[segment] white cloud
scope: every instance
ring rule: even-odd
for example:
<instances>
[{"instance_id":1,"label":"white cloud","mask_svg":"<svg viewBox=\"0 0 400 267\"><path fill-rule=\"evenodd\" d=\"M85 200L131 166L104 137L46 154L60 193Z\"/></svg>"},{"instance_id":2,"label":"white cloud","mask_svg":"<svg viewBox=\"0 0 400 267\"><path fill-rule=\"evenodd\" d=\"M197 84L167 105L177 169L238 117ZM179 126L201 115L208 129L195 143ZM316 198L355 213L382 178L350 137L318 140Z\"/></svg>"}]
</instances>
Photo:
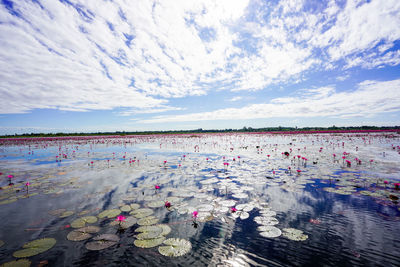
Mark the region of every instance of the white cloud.
<instances>
[{"instance_id":1,"label":"white cloud","mask_svg":"<svg viewBox=\"0 0 400 267\"><path fill-rule=\"evenodd\" d=\"M241 96L235 96L237 97L232 97L232 98L228 100L231 102L233 102L238 101L243 99L243 97Z\"/></svg>"},{"instance_id":2,"label":"white cloud","mask_svg":"<svg viewBox=\"0 0 400 267\"><path fill-rule=\"evenodd\" d=\"M150 119L137 121L143 123L179 122L188 121L236 120L242 120L268 118L314 117L339 117L344 118L357 116L364 117L373 116L381 113L390 112L396 112L400 111L400 80L384 81L365 81L359 84L357 89L353 91L338 92L332 87L323 87L315 89L302 90L298 91L298 95L291 97L276 98L265 104L254 104L246 106L242 108L231 108L221 109L209 112L197 113L172 116L157 116Z\"/></svg>"},{"instance_id":3,"label":"white cloud","mask_svg":"<svg viewBox=\"0 0 400 267\"><path fill-rule=\"evenodd\" d=\"M211 90L260 90L277 83L295 83L303 79L307 72L314 70L340 68L338 61L346 61L345 69L357 66L368 68L399 65L400 61L400 51L394 47L394 42L400 39L400 2L396 0L377 0L366 2L348 0L343 8L333 1L316 3L317 10L308 10L306 1L281 1L277 4L267 1L220 0L132 1L75 1L65 2L53 1L43 2L41 8L35 1L14 1L12 13L4 5L0 6L0 62L2 69L0 76L0 96L5 104L0 107L0 113L23 113L39 108L84 111L99 109L110 110L117 108L131 109L145 113L167 111L168 98L205 95ZM201 35L205 32L211 33L207 38Z\"/></svg>"}]
</instances>

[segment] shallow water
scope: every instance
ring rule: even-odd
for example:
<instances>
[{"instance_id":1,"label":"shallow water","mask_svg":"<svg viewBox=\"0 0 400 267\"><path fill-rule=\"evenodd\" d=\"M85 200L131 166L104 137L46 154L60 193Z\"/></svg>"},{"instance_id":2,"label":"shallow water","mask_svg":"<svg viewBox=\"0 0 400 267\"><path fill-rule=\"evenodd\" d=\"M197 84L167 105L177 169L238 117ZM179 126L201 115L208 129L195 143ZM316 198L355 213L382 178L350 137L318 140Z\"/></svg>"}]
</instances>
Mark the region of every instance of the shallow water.
<instances>
[{"instance_id":1,"label":"shallow water","mask_svg":"<svg viewBox=\"0 0 400 267\"><path fill-rule=\"evenodd\" d=\"M42 238L54 238L57 242L51 249L27 258L36 266L161 266L397 266L400 253L399 234L400 207L397 200L400 196L400 190L396 190L394 184L400 180L399 134L381 134L251 135L247 134L108 138L72 140L15 142L0 140L0 207L0 239L5 243L0 248L0 264L15 260L13 253L21 249L26 242ZM139 248L134 243L138 238L138 223L122 231L116 226L110 226L117 215L107 218L98 218L102 210L121 209L125 204L139 204L141 208L151 208L154 223L168 225L172 231L162 238L180 238L191 242L191 250L182 256L170 257L160 254L159 247ZM75 229L70 224L75 220L84 216L95 216L99 219L92 224L101 228L94 236L105 233L115 234L121 239L114 245L99 251L88 250L85 245L94 240L70 241L66 236ZM261 225L269 225L283 234L275 237L264 237ZM300 241L293 240L284 235L289 227L302 231L297 237ZM60 211L73 211L72 215L61 217ZM165 201L172 203L170 209L163 206ZM130 211L118 211L127 218ZM198 211L198 218L193 218L192 211ZM290 153L289 158L281 154L285 151ZM133 215L139 223L141 216ZM231 207L236 207L238 211L232 212ZM344 161L351 160L351 166ZM348 153L343 160L343 152ZM358 165L355 158L362 161Z\"/></svg>"}]
</instances>

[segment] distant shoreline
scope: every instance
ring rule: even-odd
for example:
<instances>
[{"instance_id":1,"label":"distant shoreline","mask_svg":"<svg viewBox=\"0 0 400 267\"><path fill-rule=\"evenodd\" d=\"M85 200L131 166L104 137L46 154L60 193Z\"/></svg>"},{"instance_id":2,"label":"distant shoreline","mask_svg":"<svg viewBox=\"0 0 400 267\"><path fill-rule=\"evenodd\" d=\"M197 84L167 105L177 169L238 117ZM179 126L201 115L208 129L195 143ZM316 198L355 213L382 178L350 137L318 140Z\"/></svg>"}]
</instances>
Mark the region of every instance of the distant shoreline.
<instances>
[{"instance_id":1,"label":"distant shoreline","mask_svg":"<svg viewBox=\"0 0 400 267\"><path fill-rule=\"evenodd\" d=\"M215 130L205 130L201 129L186 131L154 131L132 132L109 132L87 133L39 133L7 135L0 136L0 140L23 139L29 138L36 139L57 140L75 137L74 139L88 139L88 137L92 139L103 138L118 138L125 137L150 136L154 135L159 136L169 136L173 135L195 137L205 134L233 134L237 133L250 134L316 134L339 133L387 133L391 132L400 133L400 126L390 127L332 127L328 128L316 127L299 128L285 127L263 128L254 129L252 128L235 129Z\"/></svg>"}]
</instances>

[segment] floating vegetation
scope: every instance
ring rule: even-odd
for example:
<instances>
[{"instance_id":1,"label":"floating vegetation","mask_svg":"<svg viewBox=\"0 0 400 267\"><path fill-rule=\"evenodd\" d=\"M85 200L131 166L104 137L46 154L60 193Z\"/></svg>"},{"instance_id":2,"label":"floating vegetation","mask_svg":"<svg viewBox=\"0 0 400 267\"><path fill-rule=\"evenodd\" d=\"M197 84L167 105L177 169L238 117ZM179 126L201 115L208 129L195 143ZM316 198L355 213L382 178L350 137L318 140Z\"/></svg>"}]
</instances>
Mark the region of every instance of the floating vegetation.
<instances>
[{"instance_id":1,"label":"floating vegetation","mask_svg":"<svg viewBox=\"0 0 400 267\"><path fill-rule=\"evenodd\" d=\"M1 267L29 267L31 265L31 261L30 261L27 259L19 259L17 260L8 262L1 265L0 266Z\"/></svg>"},{"instance_id":2,"label":"floating vegetation","mask_svg":"<svg viewBox=\"0 0 400 267\"><path fill-rule=\"evenodd\" d=\"M13 256L17 258L21 258L30 257L44 252L48 250L53 247L56 243L56 240L53 238L41 238L43 239L38 239L27 243L23 245L23 247L25 249L19 250L13 253Z\"/></svg>"},{"instance_id":3,"label":"floating vegetation","mask_svg":"<svg viewBox=\"0 0 400 267\"><path fill-rule=\"evenodd\" d=\"M137 221L137 224L142 226L147 225L151 225L156 224L159 220L160 219L154 216L149 216L147 217L142 218Z\"/></svg>"},{"instance_id":4,"label":"floating vegetation","mask_svg":"<svg viewBox=\"0 0 400 267\"><path fill-rule=\"evenodd\" d=\"M165 238L164 236L160 236L160 237L148 239L137 239L134 241L134 245L141 248L150 248L158 246L164 242Z\"/></svg>"},{"instance_id":5,"label":"floating vegetation","mask_svg":"<svg viewBox=\"0 0 400 267\"><path fill-rule=\"evenodd\" d=\"M121 210L119 209L108 209L110 210L105 210L98 214L97 217L99 218L103 218L107 217L108 218L112 218L118 216L121 212Z\"/></svg>"},{"instance_id":6,"label":"floating vegetation","mask_svg":"<svg viewBox=\"0 0 400 267\"><path fill-rule=\"evenodd\" d=\"M156 201L153 201L148 203L147 206L151 208L155 208L162 207L164 206L164 202L160 200Z\"/></svg>"},{"instance_id":7,"label":"floating vegetation","mask_svg":"<svg viewBox=\"0 0 400 267\"><path fill-rule=\"evenodd\" d=\"M70 216L74 214L74 211L66 211L62 213L58 216L61 218L69 217Z\"/></svg>"},{"instance_id":8,"label":"floating vegetation","mask_svg":"<svg viewBox=\"0 0 400 267\"><path fill-rule=\"evenodd\" d=\"M283 236L291 240L298 241L304 241L308 239L308 235L304 234L303 231L297 229L291 228L284 228L283 231Z\"/></svg>"},{"instance_id":9,"label":"floating vegetation","mask_svg":"<svg viewBox=\"0 0 400 267\"><path fill-rule=\"evenodd\" d=\"M3 240L0 240L0 247L2 247L5 243Z\"/></svg>"},{"instance_id":10,"label":"floating vegetation","mask_svg":"<svg viewBox=\"0 0 400 267\"><path fill-rule=\"evenodd\" d=\"M163 228L157 225L153 225L149 226L143 226L139 227L134 231L141 233L137 235L137 238L140 239L151 239L155 238L159 236L164 232Z\"/></svg>"},{"instance_id":11,"label":"floating vegetation","mask_svg":"<svg viewBox=\"0 0 400 267\"><path fill-rule=\"evenodd\" d=\"M126 229L130 228L132 226L137 223L137 219L136 218L132 216L129 216L124 219L126 220L120 221L116 221L116 220L110 223L110 226L118 226L119 228Z\"/></svg>"},{"instance_id":12,"label":"floating vegetation","mask_svg":"<svg viewBox=\"0 0 400 267\"><path fill-rule=\"evenodd\" d=\"M131 215L139 219L142 218L146 217L154 213L155 212L151 209L147 208L139 208L141 209L137 209L130 212L130 216Z\"/></svg>"},{"instance_id":13,"label":"floating vegetation","mask_svg":"<svg viewBox=\"0 0 400 267\"><path fill-rule=\"evenodd\" d=\"M94 226L86 226L72 231L67 235L67 239L71 241L80 241L88 239L91 237L92 237L91 233L96 233L100 231L100 227Z\"/></svg>"},{"instance_id":14,"label":"floating vegetation","mask_svg":"<svg viewBox=\"0 0 400 267\"><path fill-rule=\"evenodd\" d=\"M257 227L257 230L260 231L260 235L264 237L270 238L274 238L279 237L282 233L280 229L276 227L272 226L265 225Z\"/></svg>"},{"instance_id":15,"label":"floating vegetation","mask_svg":"<svg viewBox=\"0 0 400 267\"><path fill-rule=\"evenodd\" d=\"M270 226L272 226L277 224L280 222L274 217L257 216L254 219L255 222L261 225Z\"/></svg>"},{"instance_id":16,"label":"floating vegetation","mask_svg":"<svg viewBox=\"0 0 400 267\"><path fill-rule=\"evenodd\" d=\"M103 234L93 238L94 241L86 243L86 248L89 250L102 250L110 247L118 243L120 239L117 235L111 234Z\"/></svg>"},{"instance_id":17,"label":"floating vegetation","mask_svg":"<svg viewBox=\"0 0 400 267\"><path fill-rule=\"evenodd\" d=\"M86 217L82 217L75 220L71 223L71 227L74 228L79 228L83 227L87 224L91 224L97 222L97 217L93 216L84 216Z\"/></svg>"},{"instance_id":18,"label":"floating vegetation","mask_svg":"<svg viewBox=\"0 0 400 267\"><path fill-rule=\"evenodd\" d=\"M132 210L130 209L132 209L130 205L124 205L120 207L120 210L123 212L128 212Z\"/></svg>"},{"instance_id":19,"label":"floating vegetation","mask_svg":"<svg viewBox=\"0 0 400 267\"><path fill-rule=\"evenodd\" d=\"M165 256L172 257L176 257L181 256L187 253L191 250L192 247L190 242L184 239L176 238L170 238L168 239L167 239L163 242L164 246L160 246L158 249L159 253Z\"/></svg>"}]
</instances>

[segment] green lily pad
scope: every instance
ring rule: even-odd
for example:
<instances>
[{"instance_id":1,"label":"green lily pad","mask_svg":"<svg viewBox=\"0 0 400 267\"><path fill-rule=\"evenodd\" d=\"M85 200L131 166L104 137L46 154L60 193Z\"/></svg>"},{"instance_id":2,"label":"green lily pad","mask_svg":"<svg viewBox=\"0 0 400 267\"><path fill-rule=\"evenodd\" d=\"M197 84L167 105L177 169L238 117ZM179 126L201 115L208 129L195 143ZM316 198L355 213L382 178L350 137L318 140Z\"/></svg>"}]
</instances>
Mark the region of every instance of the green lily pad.
<instances>
[{"instance_id":1,"label":"green lily pad","mask_svg":"<svg viewBox=\"0 0 400 267\"><path fill-rule=\"evenodd\" d=\"M139 219L142 218L146 217L154 213L155 212L151 209L145 208L139 208L141 209L133 210L134 211L130 212L130 215L132 215L137 218Z\"/></svg>"},{"instance_id":2,"label":"green lily pad","mask_svg":"<svg viewBox=\"0 0 400 267\"><path fill-rule=\"evenodd\" d=\"M101 212L101 213L96 216L100 218L106 218L104 217L111 218L118 216L121 212L121 210L117 209L112 209L108 210L105 210Z\"/></svg>"},{"instance_id":3,"label":"green lily pad","mask_svg":"<svg viewBox=\"0 0 400 267\"><path fill-rule=\"evenodd\" d=\"M62 218L68 217L74 214L74 211L67 211L63 212L60 216L59 214L59 217Z\"/></svg>"},{"instance_id":4,"label":"green lily pad","mask_svg":"<svg viewBox=\"0 0 400 267\"><path fill-rule=\"evenodd\" d=\"M117 226L122 228L123 229L127 229L137 223L137 219L136 218L132 216L129 216L124 219L126 220L121 222L115 221L114 221L109 224L112 226Z\"/></svg>"},{"instance_id":5,"label":"green lily pad","mask_svg":"<svg viewBox=\"0 0 400 267\"><path fill-rule=\"evenodd\" d=\"M163 228L162 228L158 226L153 225L149 226L143 226L139 227L134 231L141 233L137 235L137 238L140 239L152 239L160 236L163 232Z\"/></svg>"},{"instance_id":6,"label":"green lily pad","mask_svg":"<svg viewBox=\"0 0 400 267\"><path fill-rule=\"evenodd\" d=\"M86 248L89 250L100 250L105 249L114 245L117 244L120 239L117 235L111 234L103 234L92 238L96 241L89 242L86 244Z\"/></svg>"},{"instance_id":7,"label":"green lily pad","mask_svg":"<svg viewBox=\"0 0 400 267\"><path fill-rule=\"evenodd\" d=\"M161 227L163 231L162 231L161 235L165 236L169 234L171 231L171 229L168 225L164 224L159 224L155 226Z\"/></svg>"},{"instance_id":8,"label":"green lily pad","mask_svg":"<svg viewBox=\"0 0 400 267\"><path fill-rule=\"evenodd\" d=\"M165 204L163 201L159 200L157 201L153 201L147 204L148 207L153 208L163 207Z\"/></svg>"},{"instance_id":9,"label":"green lily pad","mask_svg":"<svg viewBox=\"0 0 400 267\"><path fill-rule=\"evenodd\" d=\"M59 216L65 212L67 210L65 209L55 209L57 210L52 210L48 212L49 214L55 216Z\"/></svg>"},{"instance_id":10,"label":"green lily pad","mask_svg":"<svg viewBox=\"0 0 400 267\"><path fill-rule=\"evenodd\" d=\"M67 239L71 241L80 241L85 240L91 237L92 237L91 233L96 233L100 231L100 227L94 226L88 226L86 227L80 228L72 231L67 235Z\"/></svg>"},{"instance_id":11,"label":"green lily pad","mask_svg":"<svg viewBox=\"0 0 400 267\"><path fill-rule=\"evenodd\" d=\"M164 235L159 237L150 239L137 239L134 241L134 245L141 248L150 248L155 247L161 244L165 239Z\"/></svg>"},{"instance_id":12,"label":"green lily pad","mask_svg":"<svg viewBox=\"0 0 400 267\"><path fill-rule=\"evenodd\" d=\"M29 267L31 265L31 261L30 261L26 259L20 259L18 260L12 261L5 263L1 265L0 266L1 267Z\"/></svg>"},{"instance_id":13,"label":"green lily pad","mask_svg":"<svg viewBox=\"0 0 400 267\"><path fill-rule=\"evenodd\" d=\"M308 235L304 234L303 235L303 231L297 229L291 228L285 228L283 229L283 233L282 235L291 240L298 241L304 241L308 239Z\"/></svg>"},{"instance_id":14,"label":"green lily pad","mask_svg":"<svg viewBox=\"0 0 400 267\"><path fill-rule=\"evenodd\" d=\"M120 207L120 210L124 212L128 212L132 210L131 209L130 205L122 205L124 206Z\"/></svg>"},{"instance_id":15,"label":"green lily pad","mask_svg":"<svg viewBox=\"0 0 400 267\"><path fill-rule=\"evenodd\" d=\"M87 224L89 224L97 222L97 217L93 216L84 216L86 217L82 217L75 220L71 223L71 227L74 228L79 228L83 227Z\"/></svg>"},{"instance_id":16,"label":"green lily pad","mask_svg":"<svg viewBox=\"0 0 400 267\"><path fill-rule=\"evenodd\" d=\"M30 257L44 252L48 250L53 247L56 243L56 240L53 238L41 238L43 239L38 239L27 243L22 247L25 249L19 250L13 253L13 256L17 258L21 258Z\"/></svg>"},{"instance_id":17,"label":"green lily pad","mask_svg":"<svg viewBox=\"0 0 400 267\"><path fill-rule=\"evenodd\" d=\"M16 199L18 198L12 198L14 199L9 199L2 201L0 201L0 205L12 203L18 200Z\"/></svg>"},{"instance_id":18,"label":"green lily pad","mask_svg":"<svg viewBox=\"0 0 400 267\"><path fill-rule=\"evenodd\" d=\"M131 209L134 210L141 208L140 207L140 205L136 203L131 203L133 204L130 204Z\"/></svg>"},{"instance_id":19,"label":"green lily pad","mask_svg":"<svg viewBox=\"0 0 400 267\"><path fill-rule=\"evenodd\" d=\"M280 229L276 227L272 226L268 226L264 225L263 226L259 226L257 229L258 231L262 231L260 233L261 236L269 238L274 238L279 237L282 233Z\"/></svg>"},{"instance_id":20,"label":"green lily pad","mask_svg":"<svg viewBox=\"0 0 400 267\"><path fill-rule=\"evenodd\" d=\"M149 216L147 217L146 217L139 219L137 223L142 226L145 225L152 225L156 224L159 220L160 219L154 216Z\"/></svg>"},{"instance_id":21,"label":"green lily pad","mask_svg":"<svg viewBox=\"0 0 400 267\"><path fill-rule=\"evenodd\" d=\"M165 256L172 257L176 257L181 256L187 253L191 250L192 247L190 242L184 239L176 238L169 238L162 243L166 245L164 246L160 246L158 249L159 253Z\"/></svg>"}]
</instances>

